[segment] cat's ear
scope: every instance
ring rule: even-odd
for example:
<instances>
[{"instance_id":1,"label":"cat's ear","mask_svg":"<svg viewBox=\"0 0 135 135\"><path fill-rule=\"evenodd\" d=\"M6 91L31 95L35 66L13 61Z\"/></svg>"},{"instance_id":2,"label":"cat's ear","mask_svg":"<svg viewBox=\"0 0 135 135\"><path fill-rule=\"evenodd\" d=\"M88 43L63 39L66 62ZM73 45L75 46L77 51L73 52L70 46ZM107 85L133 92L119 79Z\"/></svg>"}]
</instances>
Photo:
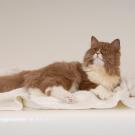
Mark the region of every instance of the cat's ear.
<instances>
[{"instance_id":1,"label":"cat's ear","mask_svg":"<svg viewBox=\"0 0 135 135\"><path fill-rule=\"evenodd\" d=\"M120 49L120 40L119 39L115 39L114 42L113 40L111 44L116 48L114 49L118 50Z\"/></svg>"},{"instance_id":2,"label":"cat's ear","mask_svg":"<svg viewBox=\"0 0 135 135\"><path fill-rule=\"evenodd\" d=\"M91 39L91 47L97 46L98 45L98 41L96 37L92 36Z\"/></svg>"}]
</instances>

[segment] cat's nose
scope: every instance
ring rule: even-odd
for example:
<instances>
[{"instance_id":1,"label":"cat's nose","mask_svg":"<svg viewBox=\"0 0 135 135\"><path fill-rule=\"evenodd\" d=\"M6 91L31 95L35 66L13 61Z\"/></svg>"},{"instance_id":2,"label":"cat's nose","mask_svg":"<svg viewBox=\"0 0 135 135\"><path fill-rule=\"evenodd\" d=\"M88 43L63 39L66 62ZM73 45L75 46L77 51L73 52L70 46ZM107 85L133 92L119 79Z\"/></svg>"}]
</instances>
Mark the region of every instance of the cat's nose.
<instances>
[{"instance_id":1,"label":"cat's nose","mask_svg":"<svg viewBox=\"0 0 135 135\"><path fill-rule=\"evenodd\" d=\"M96 52L97 55L101 54L99 53L101 52Z\"/></svg>"}]
</instances>

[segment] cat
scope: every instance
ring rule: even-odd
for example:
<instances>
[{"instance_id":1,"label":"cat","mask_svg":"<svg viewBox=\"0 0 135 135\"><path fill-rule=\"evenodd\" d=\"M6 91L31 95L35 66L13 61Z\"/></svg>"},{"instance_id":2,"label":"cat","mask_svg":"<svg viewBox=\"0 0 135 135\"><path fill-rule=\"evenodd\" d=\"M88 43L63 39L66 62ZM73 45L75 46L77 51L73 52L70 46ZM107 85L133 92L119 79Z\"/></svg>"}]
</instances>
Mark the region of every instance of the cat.
<instances>
[{"instance_id":1,"label":"cat","mask_svg":"<svg viewBox=\"0 0 135 135\"><path fill-rule=\"evenodd\" d=\"M56 62L45 67L39 69L27 71L23 71L15 74L4 76L0 76L0 93L10 91L19 88L24 87L28 90L32 88L49 96L53 96L62 100L68 103L74 103L75 99L71 93L71 92L75 92L77 90L91 90L98 96L102 99L106 99L112 95L112 91L115 87L119 85L120 81L120 39L115 39L112 43L98 41L96 37L92 36L91 39L91 46L89 50L85 53L84 58L82 63L78 62Z\"/></svg>"}]
</instances>

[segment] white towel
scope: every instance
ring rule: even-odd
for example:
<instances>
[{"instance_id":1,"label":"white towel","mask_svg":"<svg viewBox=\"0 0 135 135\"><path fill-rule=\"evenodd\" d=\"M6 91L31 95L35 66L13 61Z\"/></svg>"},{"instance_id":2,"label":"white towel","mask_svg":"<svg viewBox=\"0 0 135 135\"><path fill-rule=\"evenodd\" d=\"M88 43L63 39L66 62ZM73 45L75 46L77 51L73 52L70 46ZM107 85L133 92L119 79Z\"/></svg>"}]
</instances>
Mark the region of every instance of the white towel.
<instances>
[{"instance_id":1,"label":"white towel","mask_svg":"<svg viewBox=\"0 0 135 135\"><path fill-rule=\"evenodd\" d=\"M106 100L102 100L98 98L95 94L90 91L78 91L74 93L73 94L77 100L76 102L72 104L68 104L54 97L49 97L41 93L35 89L30 89L28 90L24 88L21 88L10 91L11 92L0 93L0 110L21 110L25 108L40 109L86 109L95 108L99 109L104 108L112 108L116 106L120 100L124 105L131 108L135 108L135 79L133 78L127 78L122 80L121 85L114 90L115 91L113 96Z\"/></svg>"}]
</instances>

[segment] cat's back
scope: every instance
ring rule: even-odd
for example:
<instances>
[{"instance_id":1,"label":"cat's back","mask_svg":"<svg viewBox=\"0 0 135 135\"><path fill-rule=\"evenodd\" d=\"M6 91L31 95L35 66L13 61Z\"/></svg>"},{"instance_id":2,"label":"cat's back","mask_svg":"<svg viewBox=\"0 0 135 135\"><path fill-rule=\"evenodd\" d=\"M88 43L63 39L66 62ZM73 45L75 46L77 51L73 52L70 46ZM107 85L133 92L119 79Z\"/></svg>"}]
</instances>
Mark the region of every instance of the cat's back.
<instances>
[{"instance_id":1,"label":"cat's back","mask_svg":"<svg viewBox=\"0 0 135 135\"><path fill-rule=\"evenodd\" d=\"M56 74L69 73L77 72L81 67L81 63L79 62L56 62L54 63L53 63L41 69L41 72L42 70L43 74L54 73Z\"/></svg>"}]
</instances>

